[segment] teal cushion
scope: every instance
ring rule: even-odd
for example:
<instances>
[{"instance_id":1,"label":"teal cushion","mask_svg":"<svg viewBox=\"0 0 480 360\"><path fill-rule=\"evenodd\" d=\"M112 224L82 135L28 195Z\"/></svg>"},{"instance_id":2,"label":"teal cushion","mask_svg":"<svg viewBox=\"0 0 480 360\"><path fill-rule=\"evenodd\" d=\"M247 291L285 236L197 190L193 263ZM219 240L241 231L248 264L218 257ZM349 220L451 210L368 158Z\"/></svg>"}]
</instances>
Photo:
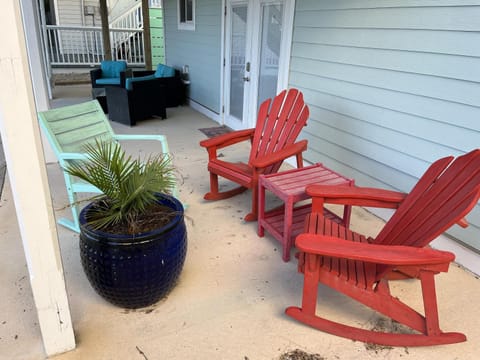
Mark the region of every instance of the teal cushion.
<instances>
[{"instance_id":1,"label":"teal cushion","mask_svg":"<svg viewBox=\"0 0 480 360\"><path fill-rule=\"evenodd\" d=\"M132 83L146 80L150 80L155 79L155 77L152 73L152 75L143 76L141 77L127 78L125 81L125 88L128 90L132 90Z\"/></svg>"},{"instance_id":2,"label":"teal cushion","mask_svg":"<svg viewBox=\"0 0 480 360\"><path fill-rule=\"evenodd\" d=\"M120 72L125 71L126 71L127 67L127 65L126 61L117 61L105 60L101 62L102 78L115 78L120 77Z\"/></svg>"},{"instance_id":3,"label":"teal cushion","mask_svg":"<svg viewBox=\"0 0 480 360\"><path fill-rule=\"evenodd\" d=\"M171 77L175 76L175 69L171 67L162 64L158 64L157 67L156 71L154 75L158 78L167 77Z\"/></svg>"},{"instance_id":4,"label":"teal cushion","mask_svg":"<svg viewBox=\"0 0 480 360\"><path fill-rule=\"evenodd\" d=\"M113 78L102 78L96 79L96 84L101 85L120 85L120 77L115 77Z\"/></svg>"}]
</instances>

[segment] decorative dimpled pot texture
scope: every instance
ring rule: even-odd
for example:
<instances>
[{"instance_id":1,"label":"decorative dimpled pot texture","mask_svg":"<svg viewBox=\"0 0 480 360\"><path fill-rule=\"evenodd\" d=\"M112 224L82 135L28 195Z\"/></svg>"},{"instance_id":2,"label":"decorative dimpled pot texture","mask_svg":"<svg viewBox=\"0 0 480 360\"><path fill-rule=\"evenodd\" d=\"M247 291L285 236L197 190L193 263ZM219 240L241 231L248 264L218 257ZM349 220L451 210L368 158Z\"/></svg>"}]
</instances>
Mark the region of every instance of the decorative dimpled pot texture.
<instances>
[{"instance_id":1,"label":"decorative dimpled pot texture","mask_svg":"<svg viewBox=\"0 0 480 360\"><path fill-rule=\"evenodd\" d=\"M86 223L86 215L93 204L87 205L80 214L81 231L80 236L80 253L83 269L90 283L97 293L111 303L124 308L139 308L151 305L167 295L175 285L183 268L187 249L187 234L184 219L184 210L182 205L176 198L163 194L158 194L158 202L175 210L177 214L169 224L153 231L134 235L114 235L91 229Z\"/></svg>"}]
</instances>

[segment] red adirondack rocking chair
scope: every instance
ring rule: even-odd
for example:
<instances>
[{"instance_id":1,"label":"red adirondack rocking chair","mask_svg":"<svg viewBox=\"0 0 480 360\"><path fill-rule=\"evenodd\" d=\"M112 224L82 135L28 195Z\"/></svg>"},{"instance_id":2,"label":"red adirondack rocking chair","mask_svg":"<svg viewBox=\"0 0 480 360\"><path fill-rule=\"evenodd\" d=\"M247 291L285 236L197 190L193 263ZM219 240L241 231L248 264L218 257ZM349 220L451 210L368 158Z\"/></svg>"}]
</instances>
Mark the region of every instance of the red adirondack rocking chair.
<instances>
[{"instance_id":1,"label":"red adirondack rocking chair","mask_svg":"<svg viewBox=\"0 0 480 360\"><path fill-rule=\"evenodd\" d=\"M246 215L245 221L257 220L258 204L258 175L278 172L283 160L296 155L297 167L303 167L303 160L302 153L307 147L307 140L295 142L301 130L305 125L309 115L308 106L304 103L302 93L295 89L283 90L273 99L268 99L260 105L256 128L236 131L201 141L200 145L206 148L209 156L208 169L210 173L210 191L203 198L207 200L217 200L229 198L248 189L252 189L252 212ZM249 139L252 144L248 163L234 163L217 159L217 150ZM240 185L239 187L223 192L219 192L218 176L221 176Z\"/></svg>"},{"instance_id":2,"label":"red adirondack rocking chair","mask_svg":"<svg viewBox=\"0 0 480 360\"><path fill-rule=\"evenodd\" d=\"M457 158L447 157L433 163L408 195L392 191L363 188L310 185L306 190L313 198L312 212L306 220L306 233L297 236L296 245L299 250L299 269L304 275L302 307L290 307L285 310L288 315L315 328L333 334L364 342L396 346L417 346L455 343L467 340L464 334L452 332L446 333L440 331L434 279L435 274L448 271L449 263L455 259L454 254L426 247L430 242L456 223L464 227L468 225L464 217L477 203L480 197L480 151L478 149ZM400 323L411 328L412 332L397 333L372 331L334 322L316 315L318 282L339 291ZM323 218L322 203L334 203L391 208L398 208L376 238L368 238ZM389 280L410 279L420 279L424 306L423 315L389 293Z\"/></svg>"}]
</instances>

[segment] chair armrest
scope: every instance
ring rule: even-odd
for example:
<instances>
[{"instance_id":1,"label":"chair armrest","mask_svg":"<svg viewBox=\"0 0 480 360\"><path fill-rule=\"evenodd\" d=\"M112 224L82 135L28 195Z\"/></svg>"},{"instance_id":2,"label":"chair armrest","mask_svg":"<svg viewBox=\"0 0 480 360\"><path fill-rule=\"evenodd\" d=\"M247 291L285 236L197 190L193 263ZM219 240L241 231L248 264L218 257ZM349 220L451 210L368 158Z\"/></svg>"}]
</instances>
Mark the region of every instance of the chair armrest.
<instances>
[{"instance_id":1,"label":"chair armrest","mask_svg":"<svg viewBox=\"0 0 480 360\"><path fill-rule=\"evenodd\" d=\"M240 142L251 139L253 137L255 129L254 128L248 129L243 130L233 131L229 133L220 135L213 138L202 140L199 145L206 148L216 147L217 148L221 148Z\"/></svg>"},{"instance_id":2,"label":"chair armrest","mask_svg":"<svg viewBox=\"0 0 480 360\"><path fill-rule=\"evenodd\" d=\"M290 157L302 152L306 150L308 142L307 140L302 140L296 143L285 147L281 150L277 152L272 153L262 157L259 157L252 162L252 166L256 168L264 168L268 166L272 165L280 161L282 161Z\"/></svg>"},{"instance_id":3,"label":"chair armrest","mask_svg":"<svg viewBox=\"0 0 480 360\"><path fill-rule=\"evenodd\" d=\"M308 254L313 254L368 262L380 264L403 266L414 265L433 265L448 264L455 259L455 255L450 252L442 251L429 248L421 248L406 246L382 245L354 242L329 236L314 234L301 234L296 239L295 244L298 249Z\"/></svg>"},{"instance_id":4,"label":"chair armrest","mask_svg":"<svg viewBox=\"0 0 480 360\"><path fill-rule=\"evenodd\" d=\"M116 134L112 137L116 140L151 140L162 141L166 141L166 139L165 135L144 134Z\"/></svg>"},{"instance_id":5,"label":"chair armrest","mask_svg":"<svg viewBox=\"0 0 480 360\"><path fill-rule=\"evenodd\" d=\"M132 69L128 69L124 71L121 71L120 74L120 87L124 88L125 87L125 83L127 78L135 76L133 75L133 71Z\"/></svg>"},{"instance_id":6,"label":"chair armrest","mask_svg":"<svg viewBox=\"0 0 480 360\"><path fill-rule=\"evenodd\" d=\"M96 80L102 77L102 71L99 67L98 69L94 69L90 71L91 86L94 87L98 87L96 84Z\"/></svg>"},{"instance_id":7,"label":"chair armrest","mask_svg":"<svg viewBox=\"0 0 480 360\"><path fill-rule=\"evenodd\" d=\"M69 161L74 160L83 160L85 161L89 159L87 155L84 153L61 153L59 154L58 155L58 159L61 167L63 168L69 164Z\"/></svg>"},{"instance_id":8,"label":"chair armrest","mask_svg":"<svg viewBox=\"0 0 480 360\"><path fill-rule=\"evenodd\" d=\"M88 158L88 156L86 154L82 153L60 153L58 156L60 161L61 160L87 160Z\"/></svg>"},{"instance_id":9,"label":"chair armrest","mask_svg":"<svg viewBox=\"0 0 480 360\"><path fill-rule=\"evenodd\" d=\"M407 194L400 192L382 189L341 185L339 186L310 184L306 188L306 193L313 198L323 198L323 202L327 203L336 204L351 205L377 207L390 208L397 208L405 198Z\"/></svg>"},{"instance_id":10,"label":"chair armrest","mask_svg":"<svg viewBox=\"0 0 480 360\"><path fill-rule=\"evenodd\" d=\"M141 77L154 74L155 72L156 71L146 70L143 70L139 71L133 71L132 75L134 78L137 77Z\"/></svg>"}]
</instances>

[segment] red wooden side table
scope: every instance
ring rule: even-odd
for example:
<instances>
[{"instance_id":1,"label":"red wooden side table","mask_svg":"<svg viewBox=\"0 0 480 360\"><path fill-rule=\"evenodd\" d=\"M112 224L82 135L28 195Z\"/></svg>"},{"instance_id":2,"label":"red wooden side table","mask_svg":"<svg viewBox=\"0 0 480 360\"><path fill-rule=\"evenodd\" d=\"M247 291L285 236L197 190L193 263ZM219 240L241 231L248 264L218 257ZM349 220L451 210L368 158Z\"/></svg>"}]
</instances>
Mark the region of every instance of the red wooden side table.
<instances>
[{"instance_id":1,"label":"red wooden side table","mask_svg":"<svg viewBox=\"0 0 480 360\"><path fill-rule=\"evenodd\" d=\"M347 178L324 166L320 163L306 167L267 175L261 175L259 178L259 202L258 225L258 235L263 238L265 229L277 239L282 244L283 250L282 260L288 262L290 258L290 250L294 242L294 238L303 231L303 225L305 217L311 210L311 203L295 206L297 202L310 198L305 192L305 186L311 184L334 185L343 185L354 186L354 180ZM326 217L345 226L349 226L351 211L351 206L345 206L344 211L343 218L336 215L327 209L323 209ZM269 190L276 196L284 202L284 206L268 211L265 210L265 190Z\"/></svg>"}]
</instances>

